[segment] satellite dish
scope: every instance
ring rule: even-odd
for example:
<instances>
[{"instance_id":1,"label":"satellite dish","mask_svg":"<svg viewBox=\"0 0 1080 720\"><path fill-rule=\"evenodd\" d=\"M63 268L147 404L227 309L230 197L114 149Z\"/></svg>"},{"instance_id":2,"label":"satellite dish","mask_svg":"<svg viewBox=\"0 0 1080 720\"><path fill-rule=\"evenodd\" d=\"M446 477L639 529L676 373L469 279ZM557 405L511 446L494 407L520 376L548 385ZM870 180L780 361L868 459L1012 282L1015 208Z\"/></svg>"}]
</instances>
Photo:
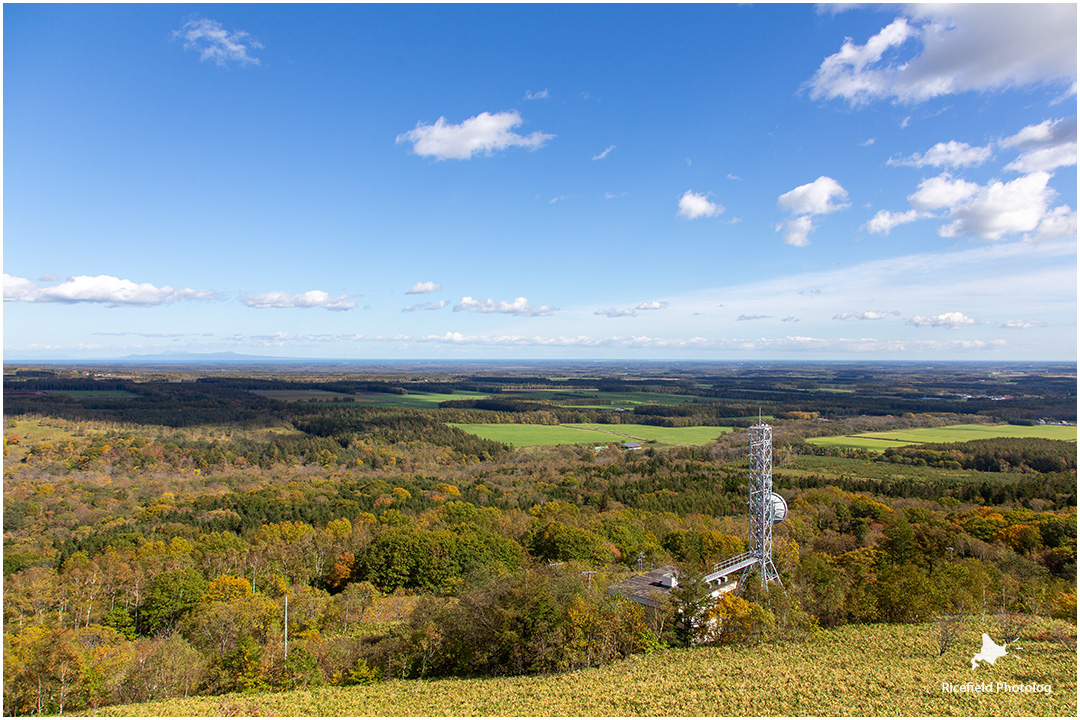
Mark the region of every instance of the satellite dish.
<instances>
[{"instance_id":1,"label":"satellite dish","mask_svg":"<svg viewBox=\"0 0 1080 720\"><path fill-rule=\"evenodd\" d=\"M773 513L773 525L778 524L784 520L788 512L787 504L783 497L776 493L771 493L771 498Z\"/></svg>"}]
</instances>

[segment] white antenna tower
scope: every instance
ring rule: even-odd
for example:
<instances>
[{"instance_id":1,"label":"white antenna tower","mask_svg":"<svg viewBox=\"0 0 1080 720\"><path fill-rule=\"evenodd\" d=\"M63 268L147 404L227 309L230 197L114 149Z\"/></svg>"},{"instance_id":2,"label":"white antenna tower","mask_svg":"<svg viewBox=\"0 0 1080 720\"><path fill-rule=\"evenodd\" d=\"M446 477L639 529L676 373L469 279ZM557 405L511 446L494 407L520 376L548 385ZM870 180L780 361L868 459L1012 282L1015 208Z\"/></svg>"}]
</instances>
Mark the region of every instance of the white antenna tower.
<instances>
[{"instance_id":1,"label":"white antenna tower","mask_svg":"<svg viewBox=\"0 0 1080 720\"><path fill-rule=\"evenodd\" d=\"M772 559L772 527L786 518L787 506L783 498L772 491L772 428L759 419L758 423L750 428L749 528L749 551L717 564L712 572L705 576L705 582L724 584L729 576L741 571L739 583L743 584L753 566L759 566L764 586L771 582L782 583Z\"/></svg>"},{"instance_id":2,"label":"white antenna tower","mask_svg":"<svg viewBox=\"0 0 1080 720\"><path fill-rule=\"evenodd\" d=\"M764 586L773 581L780 583L780 578L772 559L772 526L786 516L786 504L781 497L772 492L772 428L759 420L758 424L750 428L750 475L749 530L749 551L760 567ZM775 497L783 504L784 512L778 520L776 516L776 502ZM747 566L742 573L745 578L751 566Z\"/></svg>"}]
</instances>

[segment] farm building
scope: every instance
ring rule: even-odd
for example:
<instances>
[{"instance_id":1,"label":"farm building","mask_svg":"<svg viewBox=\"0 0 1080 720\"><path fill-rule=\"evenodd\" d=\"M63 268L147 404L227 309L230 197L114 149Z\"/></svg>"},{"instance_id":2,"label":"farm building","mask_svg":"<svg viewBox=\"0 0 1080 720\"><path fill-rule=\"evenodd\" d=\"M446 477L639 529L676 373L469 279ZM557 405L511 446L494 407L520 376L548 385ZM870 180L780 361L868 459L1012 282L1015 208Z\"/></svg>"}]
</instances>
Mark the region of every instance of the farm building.
<instances>
[{"instance_id":1,"label":"farm building","mask_svg":"<svg viewBox=\"0 0 1080 720\"><path fill-rule=\"evenodd\" d=\"M619 445L620 448L624 450L641 450L643 446L639 443L633 442L624 442Z\"/></svg>"}]
</instances>

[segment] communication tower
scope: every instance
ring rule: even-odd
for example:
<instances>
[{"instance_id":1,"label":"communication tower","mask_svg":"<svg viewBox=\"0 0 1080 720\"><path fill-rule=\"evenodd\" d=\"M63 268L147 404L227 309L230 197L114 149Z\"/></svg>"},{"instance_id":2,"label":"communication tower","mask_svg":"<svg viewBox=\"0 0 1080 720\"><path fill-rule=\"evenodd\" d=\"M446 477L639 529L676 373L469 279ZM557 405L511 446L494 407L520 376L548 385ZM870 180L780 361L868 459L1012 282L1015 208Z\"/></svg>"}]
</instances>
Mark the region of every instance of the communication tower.
<instances>
[{"instance_id":1,"label":"communication tower","mask_svg":"<svg viewBox=\"0 0 1080 720\"><path fill-rule=\"evenodd\" d=\"M772 428L759 420L758 424L750 428L749 528L749 551L717 564L712 572L705 576L706 582L723 584L737 572L741 571L739 582L743 583L754 566L759 566L763 585L773 582L782 583L772 559L772 527L786 518L787 510L786 500L772 491Z\"/></svg>"},{"instance_id":2,"label":"communication tower","mask_svg":"<svg viewBox=\"0 0 1080 720\"><path fill-rule=\"evenodd\" d=\"M772 527L786 516L786 504L782 497L772 492L772 428L759 420L758 424L750 428L750 456L749 551L760 568L763 584L781 581L772 559ZM747 566L743 572L744 578L752 566ZM782 507L779 518L777 512Z\"/></svg>"}]
</instances>

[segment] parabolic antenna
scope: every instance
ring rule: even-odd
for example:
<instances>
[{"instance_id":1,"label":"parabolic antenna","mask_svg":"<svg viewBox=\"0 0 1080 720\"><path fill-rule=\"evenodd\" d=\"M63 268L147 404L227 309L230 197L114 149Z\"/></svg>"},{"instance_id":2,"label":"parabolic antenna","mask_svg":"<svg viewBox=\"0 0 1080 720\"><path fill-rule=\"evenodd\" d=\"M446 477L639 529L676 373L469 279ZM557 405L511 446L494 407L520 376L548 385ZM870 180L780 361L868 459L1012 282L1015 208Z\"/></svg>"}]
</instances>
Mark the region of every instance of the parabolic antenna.
<instances>
[{"instance_id":1,"label":"parabolic antenna","mask_svg":"<svg viewBox=\"0 0 1080 720\"><path fill-rule=\"evenodd\" d=\"M773 508L773 525L778 524L784 520L788 512L788 508L786 502L783 497L776 493L771 493L771 500Z\"/></svg>"}]
</instances>

